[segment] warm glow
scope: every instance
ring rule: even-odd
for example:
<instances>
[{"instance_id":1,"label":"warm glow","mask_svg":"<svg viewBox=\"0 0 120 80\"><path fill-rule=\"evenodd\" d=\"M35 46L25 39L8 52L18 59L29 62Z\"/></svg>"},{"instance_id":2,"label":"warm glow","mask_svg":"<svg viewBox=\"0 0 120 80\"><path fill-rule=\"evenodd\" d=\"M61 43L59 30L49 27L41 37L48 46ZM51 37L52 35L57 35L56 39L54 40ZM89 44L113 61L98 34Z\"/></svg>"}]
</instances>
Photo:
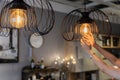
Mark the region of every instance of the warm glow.
<instances>
[{"instance_id":1,"label":"warm glow","mask_svg":"<svg viewBox=\"0 0 120 80\"><path fill-rule=\"evenodd\" d=\"M68 66L70 63L71 62L67 62Z\"/></svg>"},{"instance_id":2,"label":"warm glow","mask_svg":"<svg viewBox=\"0 0 120 80\"><path fill-rule=\"evenodd\" d=\"M59 55L56 59L57 60L61 59L60 58Z\"/></svg>"},{"instance_id":3,"label":"warm glow","mask_svg":"<svg viewBox=\"0 0 120 80\"><path fill-rule=\"evenodd\" d=\"M60 59L59 55L57 58L58 59Z\"/></svg>"},{"instance_id":4,"label":"warm glow","mask_svg":"<svg viewBox=\"0 0 120 80\"><path fill-rule=\"evenodd\" d=\"M83 23L80 27L80 34L83 35L87 34L87 33L91 32L91 27L89 23Z\"/></svg>"},{"instance_id":5,"label":"warm glow","mask_svg":"<svg viewBox=\"0 0 120 80\"><path fill-rule=\"evenodd\" d=\"M65 60L66 59L63 59L63 63Z\"/></svg>"},{"instance_id":6,"label":"warm glow","mask_svg":"<svg viewBox=\"0 0 120 80\"><path fill-rule=\"evenodd\" d=\"M75 64L76 64L76 63L75 59L72 63Z\"/></svg>"},{"instance_id":7,"label":"warm glow","mask_svg":"<svg viewBox=\"0 0 120 80\"><path fill-rule=\"evenodd\" d=\"M13 27L18 28L23 28L27 23L27 21L26 10L22 9L11 9L10 12L10 20L9 18L10 22L10 23Z\"/></svg>"},{"instance_id":8,"label":"warm glow","mask_svg":"<svg viewBox=\"0 0 120 80\"><path fill-rule=\"evenodd\" d=\"M56 62L55 60L55 64L59 64Z\"/></svg>"},{"instance_id":9,"label":"warm glow","mask_svg":"<svg viewBox=\"0 0 120 80\"><path fill-rule=\"evenodd\" d=\"M73 59L74 59L72 55L70 58Z\"/></svg>"}]
</instances>

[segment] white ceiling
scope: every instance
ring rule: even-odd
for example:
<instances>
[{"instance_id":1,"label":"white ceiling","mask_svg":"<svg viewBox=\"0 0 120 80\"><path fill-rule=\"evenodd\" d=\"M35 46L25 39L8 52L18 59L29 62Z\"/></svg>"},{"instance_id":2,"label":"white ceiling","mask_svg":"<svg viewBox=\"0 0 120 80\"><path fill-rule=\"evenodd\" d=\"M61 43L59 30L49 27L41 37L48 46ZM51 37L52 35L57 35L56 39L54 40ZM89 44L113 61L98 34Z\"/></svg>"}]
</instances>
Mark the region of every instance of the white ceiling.
<instances>
[{"instance_id":1,"label":"white ceiling","mask_svg":"<svg viewBox=\"0 0 120 80\"><path fill-rule=\"evenodd\" d=\"M97 5L102 4L108 6L110 7L104 8L102 10L113 14L117 14L120 15L119 12L120 14L120 0L88 0L92 2L87 4L86 3L86 7L93 7ZM57 3L71 6L76 8L80 8L84 7L83 2L85 1L83 0L50 0ZM118 3L118 5L114 3L111 2L113 1L117 3Z\"/></svg>"},{"instance_id":2,"label":"white ceiling","mask_svg":"<svg viewBox=\"0 0 120 80\"><path fill-rule=\"evenodd\" d=\"M109 17L111 21L111 22L120 23L120 0L87 0L92 3L85 4L87 5L86 6L87 8L92 7L94 7L98 5L102 5L101 4L105 6L109 6L108 7L102 8L100 8L102 11L108 15L109 15ZM50 1L52 5L54 10L57 11L61 12L68 13L73 10L77 8L83 8L84 7L83 2L87 1L85 0L50 0ZM0 0L0 5L3 3L1 2L5 0ZM113 3L113 1L117 3L118 4ZM10 1L12 0L7 0Z\"/></svg>"},{"instance_id":3,"label":"white ceiling","mask_svg":"<svg viewBox=\"0 0 120 80\"><path fill-rule=\"evenodd\" d=\"M109 15L112 20L114 19L113 23L114 22L118 21L117 22L117 23L120 22L119 18L120 20L119 16L120 18L120 0L87 0L92 3L85 4L87 5L86 6L87 8L92 7L94 7L100 5L104 5L101 7L108 6L104 8L99 8L108 15ZM60 4L63 6L58 6L62 8L64 6L62 5L67 6L68 6L67 10L68 8L67 12L68 11L70 7L71 9L70 10L78 8L83 8L84 7L83 2L86 0L49 0L52 2L57 3L57 5L61 5ZM114 3L112 2L116 2L116 4ZM64 10L64 9L65 8L61 9ZM64 12L63 10L62 12Z\"/></svg>"}]
</instances>

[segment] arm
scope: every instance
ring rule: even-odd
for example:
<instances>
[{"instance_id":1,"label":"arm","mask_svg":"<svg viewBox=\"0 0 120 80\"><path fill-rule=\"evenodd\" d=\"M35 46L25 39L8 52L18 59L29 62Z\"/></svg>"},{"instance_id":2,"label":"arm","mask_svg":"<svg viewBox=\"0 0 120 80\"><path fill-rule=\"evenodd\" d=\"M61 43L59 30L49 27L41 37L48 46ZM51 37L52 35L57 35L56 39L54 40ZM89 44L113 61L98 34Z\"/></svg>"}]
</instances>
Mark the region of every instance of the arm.
<instances>
[{"instance_id":1,"label":"arm","mask_svg":"<svg viewBox=\"0 0 120 80\"><path fill-rule=\"evenodd\" d=\"M109 52L102 48L96 43L94 43L93 46L95 48L106 58L110 61L112 62L110 63L114 63L112 64L119 66L120 68L120 59L119 59L113 55L111 55L113 54Z\"/></svg>"},{"instance_id":2,"label":"arm","mask_svg":"<svg viewBox=\"0 0 120 80\"><path fill-rule=\"evenodd\" d=\"M93 57L92 58L93 61L100 70L105 73L112 77L114 77L118 79L120 79L120 75L119 77L120 72L120 68L116 68L118 69L112 67L112 66L107 65L104 61L103 63L103 59L102 61L98 56L95 55L95 52L94 54L91 50L89 54Z\"/></svg>"},{"instance_id":3,"label":"arm","mask_svg":"<svg viewBox=\"0 0 120 80\"><path fill-rule=\"evenodd\" d=\"M120 59L119 59L113 55L111 55L113 54L109 52L99 46L94 40L92 33L90 33L82 37L83 42L88 46L92 46L97 49L100 53L101 54L106 58L112 63L115 65L118 65L116 66L120 67Z\"/></svg>"},{"instance_id":4,"label":"arm","mask_svg":"<svg viewBox=\"0 0 120 80\"><path fill-rule=\"evenodd\" d=\"M84 51L88 51L86 52L92 56L93 63L94 62L101 71L109 75L118 79L120 79L120 75L119 77L120 72L120 68L113 68L113 67L108 65L102 60L91 50L90 49L87 45L82 42L82 47L86 50Z\"/></svg>"}]
</instances>

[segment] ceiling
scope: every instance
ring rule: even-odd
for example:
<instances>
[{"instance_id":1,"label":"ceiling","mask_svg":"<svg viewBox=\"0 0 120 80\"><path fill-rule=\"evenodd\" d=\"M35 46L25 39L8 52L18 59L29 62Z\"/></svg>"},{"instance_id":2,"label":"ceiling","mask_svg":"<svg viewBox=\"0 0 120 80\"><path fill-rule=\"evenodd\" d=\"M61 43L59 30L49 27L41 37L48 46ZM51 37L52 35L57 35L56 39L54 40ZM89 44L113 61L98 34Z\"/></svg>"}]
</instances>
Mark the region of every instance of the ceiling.
<instances>
[{"instance_id":1,"label":"ceiling","mask_svg":"<svg viewBox=\"0 0 120 80\"><path fill-rule=\"evenodd\" d=\"M107 15L111 16L112 20L114 17L114 20L117 20L114 22L118 21L119 23L120 19L119 21L120 17L119 19L120 15L120 0L50 0L57 3L62 4L76 8L83 8L84 6L84 2L86 2L86 6L87 8L92 7L97 8L101 10L107 14Z\"/></svg>"},{"instance_id":2,"label":"ceiling","mask_svg":"<svg viewBox=\"0 0 120 80\"><path fill-rule=\"evenodd\" d=\"M97 8L101 10L108 15L109 15L109 17L111 21L111 22L118 23L120 24L120 0L50 0L50 1L52 5L54 10L67 13L73 10L74 9L79 8L83 8L84 6L84 2L87 4L85 4L87 8L88 8L92 7ZM0 0L0 5L4 3L1 2L5 0ZM12 0L7 0L10 1ZM1 10L1 6L0 8Z\"/></svg>"}]
</instances>

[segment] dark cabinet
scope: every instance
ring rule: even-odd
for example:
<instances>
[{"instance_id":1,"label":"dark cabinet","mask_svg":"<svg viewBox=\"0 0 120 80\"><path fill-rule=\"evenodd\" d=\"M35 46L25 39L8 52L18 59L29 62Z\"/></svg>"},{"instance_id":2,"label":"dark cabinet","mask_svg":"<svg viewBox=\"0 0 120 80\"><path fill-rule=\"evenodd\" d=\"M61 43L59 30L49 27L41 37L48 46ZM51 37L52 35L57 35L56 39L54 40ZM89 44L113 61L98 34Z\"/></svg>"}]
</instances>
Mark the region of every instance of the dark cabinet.
<instances>
[{"instance_id":1,"label":"dark cabinet","mask_svg":"<svg viewBox=\"0 0 120 80\"><path fill-rule=\"evenodd\" d=\"M120 36L116 35L111 35L109 36L102 34L101 33L100 38L102 40L97 40L97 42L101 47L109 52L118 58L120 58ZM104 57L103 55L103 58L104 59L107 59L105 58Z\"/></svg>"},{"instance_id":2,"label":"dark cabinet","mask_svg":"<svg viewBox=\"0 0 120 80\"><path fill-rule=\"evenodd\" d=\"M32 68L29 66L27 66L23 68L22 71L22 80L55 80L52 75L52 73L54 73L58 71L58 69L54 68L48 68L50 67L42 69L38 68Z\"/></svg>"},{"instance_id":3,"label":"dark cabinet","mask_svg":"<svg viewBox=\"0 0 120 80\"><path fill-rule=\"evenodd\" d=\"M71 79L74 80L99 80L99 71L97 70L91 70L93 71L88 71L82 72L72 73L71 76L72 76Z\"/></svg>"}]
</instances>

